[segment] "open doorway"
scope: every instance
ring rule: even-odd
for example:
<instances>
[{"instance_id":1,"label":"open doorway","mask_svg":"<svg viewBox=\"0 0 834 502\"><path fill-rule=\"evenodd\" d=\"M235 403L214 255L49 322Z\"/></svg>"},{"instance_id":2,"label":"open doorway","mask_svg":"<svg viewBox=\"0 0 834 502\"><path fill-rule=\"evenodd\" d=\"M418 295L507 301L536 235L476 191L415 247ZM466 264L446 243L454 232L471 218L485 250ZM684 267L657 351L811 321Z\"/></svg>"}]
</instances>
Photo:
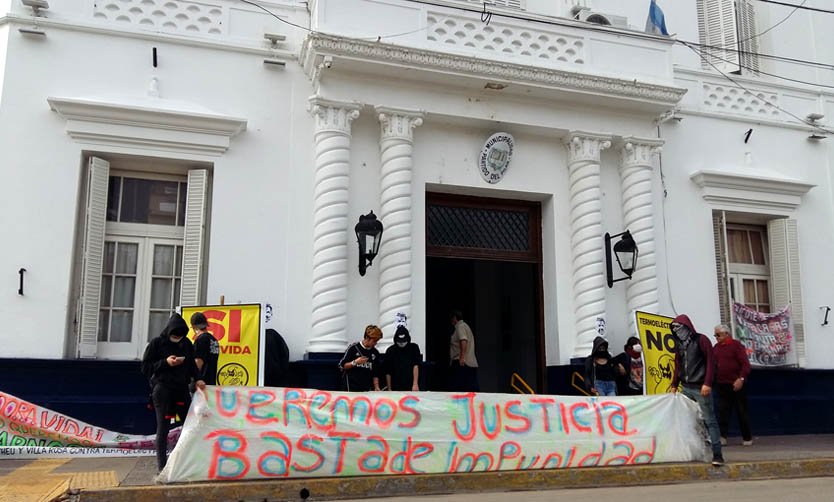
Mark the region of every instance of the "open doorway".
<instances>
[{"instance_id":1,"label":"open doorway","mask_svg":"<svg viewBox=\"0 0 834 502\"><path fill-rule=\"evenodd\" d=\"M426 358L436 364L429 383L429 390L446 390L449 364L449 344L453 329L448 317L452 309L460 310L473 331L479 368L478 374L481 392L513 393L510 383L515 372L538 393L544 388L544 377L540 227L540 207L537 203L437 194L427 194L426 324Z\"/></svg>"}]
</instances>

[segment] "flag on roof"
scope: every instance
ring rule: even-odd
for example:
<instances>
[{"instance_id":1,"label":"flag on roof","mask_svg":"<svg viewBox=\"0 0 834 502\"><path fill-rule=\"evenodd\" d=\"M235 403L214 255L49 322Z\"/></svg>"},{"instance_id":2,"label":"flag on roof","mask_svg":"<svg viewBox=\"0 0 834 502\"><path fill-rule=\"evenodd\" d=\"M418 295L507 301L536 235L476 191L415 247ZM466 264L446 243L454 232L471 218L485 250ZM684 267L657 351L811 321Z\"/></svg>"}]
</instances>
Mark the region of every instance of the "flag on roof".
<instances>
[{"instance_id":1,"label":"flag on roof","mask_svg":"<svg viewBox=\"0 0 834 502\"><path fill-rule=\"evenodd\" d=\"M669 36L665 23L665 17L663 11L657 4L655 0L651 0L649 8L649 11L646 23L645 32L658 35L662 35Z\"/></svg>"}]
</instances>

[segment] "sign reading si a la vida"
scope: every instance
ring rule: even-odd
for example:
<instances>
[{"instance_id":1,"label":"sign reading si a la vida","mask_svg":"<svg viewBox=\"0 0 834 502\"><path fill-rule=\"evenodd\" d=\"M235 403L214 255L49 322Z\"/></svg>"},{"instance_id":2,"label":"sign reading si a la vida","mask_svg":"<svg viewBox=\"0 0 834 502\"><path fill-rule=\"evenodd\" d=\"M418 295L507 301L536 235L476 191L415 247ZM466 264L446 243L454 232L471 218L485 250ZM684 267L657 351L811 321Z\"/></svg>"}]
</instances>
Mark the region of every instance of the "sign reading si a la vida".
<instances>
[{"instance_id":1,"label":"sign reading si a la vida","mask_svg":"<svg viewBox=\"0 0 834 502\"><path fill-rule=\"evenodd\" d=\"M217 385L256 386L262 383L260 378L263 358L261 353L262 329L262 310L260 304L240 304L221 306L193 306L181 308L181 314L188 324L194 312L201 312L206 316L208 323L208 330L217 340L220 346L220 352L217 368ZM192 342L197 338L193 329L188 333Z\"/></svg>"},{"instance_id":2,"label":"sign reading si a la vida","mask_svg":"<svg viewBox=\"0 0 834 502\"><path fill-rule=\"evenodd\" d=\"M490 184L496 184L503 178L509 166L514 150L514 138L508 133L501 132L493 134L486 142L479 157L479 171L483 179Z\"/></svg>"}]
</instances>

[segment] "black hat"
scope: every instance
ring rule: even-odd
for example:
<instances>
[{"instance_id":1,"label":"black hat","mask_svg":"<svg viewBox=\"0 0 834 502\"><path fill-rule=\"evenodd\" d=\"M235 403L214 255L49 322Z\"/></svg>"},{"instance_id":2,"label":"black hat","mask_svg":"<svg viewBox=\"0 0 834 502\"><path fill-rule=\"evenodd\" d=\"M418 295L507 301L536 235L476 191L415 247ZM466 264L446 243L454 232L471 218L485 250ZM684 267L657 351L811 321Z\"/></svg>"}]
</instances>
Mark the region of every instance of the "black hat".
<instances>
[{"instance_id":1,"label":"black hat","mask_svg":"<svg viewBox=\"0 0 834 502\"><path fill-rule=\"evenodd\" d=\"M190 321L192 327L202 329L207 329L207 319L202 312L195 312L191 317Z\"/></svg>"},{"instance_id":2,"label":"black hat","mask_svg":"<svg viewBox=\"0 0 834 502\"><path fill-rule=\"evenodd\" d=\"M410 342L411 340L409 332L404 325L399 325L395 332L394 339L395 343Z\"/></svg>"}]
</instances>

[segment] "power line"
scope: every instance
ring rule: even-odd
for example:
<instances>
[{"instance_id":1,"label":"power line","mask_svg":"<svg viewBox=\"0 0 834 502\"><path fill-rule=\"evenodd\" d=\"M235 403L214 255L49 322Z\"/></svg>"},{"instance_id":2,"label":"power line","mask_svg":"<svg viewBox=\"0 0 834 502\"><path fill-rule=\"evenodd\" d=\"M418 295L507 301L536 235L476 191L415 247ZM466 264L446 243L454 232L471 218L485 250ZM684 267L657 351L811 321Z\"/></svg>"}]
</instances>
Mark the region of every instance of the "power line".
<instances>
[{"instance_id":1,"label":"power line","mask_svg":"<svg viewBox=\"0 0 834 502\"><path fill-rule=\"evenodd\" d=\"M780 21L769 28L755 35L749 37L738 42L740 44L757 38L769 32L785 22L805 4L808 0L802 0L802 4L798 5L784 18Z\"/></svg>"},{"instance_id":2,"label":"power line","mask_svg":"<svg viewBox=\"0 0 834 502\"><path fill-rule=\"evenodd\" d=\"M829 10L803 6L790 3L781 2L772 0L757 0L757 1L765 3L775 4L790 7L794 7L812 11L834 14L834 10Z\"/></svg>"}]
</instances>

